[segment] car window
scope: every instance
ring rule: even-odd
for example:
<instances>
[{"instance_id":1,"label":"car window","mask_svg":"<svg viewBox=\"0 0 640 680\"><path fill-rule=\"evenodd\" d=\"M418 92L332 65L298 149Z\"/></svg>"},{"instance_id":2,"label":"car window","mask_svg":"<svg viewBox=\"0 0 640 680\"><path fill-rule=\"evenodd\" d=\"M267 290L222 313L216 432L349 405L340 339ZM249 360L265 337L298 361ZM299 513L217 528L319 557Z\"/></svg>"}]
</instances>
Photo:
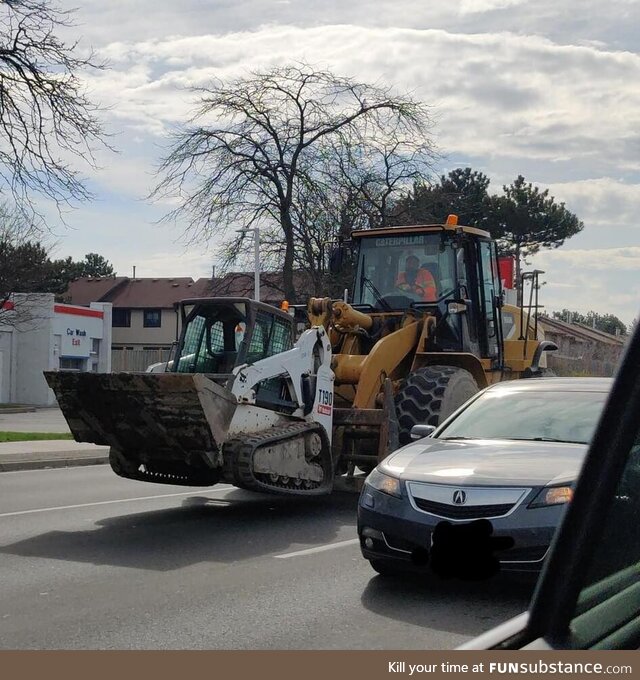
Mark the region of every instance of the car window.
<instances>
[{"instance_id":1,"label":"car window","mask_svg":"<svg viewBox=\"0 0 640 680\"><path fill-rule=\"evenodd\" d=\"M589 443L606 399L606 393L595 392L539 391L489 390L473 402L447 426L437 434L437 438L474 438L497 439L544 439L583 443Z\"/></svg>"},{"instance_id":2,"label":"car window","mask_svg":"<svg viewBox=\"0 0 640 680\"><path fill-rule=\"evenodd\" d=\"M578 598L571 624L572 637L579 647L619 648L628 646L629 641L626 636L632 634L637 637L637 618L640 607L640 434L638 434L617 487L613 501L608 508L602 538L595 544L590 564ZM625 633L625 624L629 627Z\"/></svg>"}]
</instances>

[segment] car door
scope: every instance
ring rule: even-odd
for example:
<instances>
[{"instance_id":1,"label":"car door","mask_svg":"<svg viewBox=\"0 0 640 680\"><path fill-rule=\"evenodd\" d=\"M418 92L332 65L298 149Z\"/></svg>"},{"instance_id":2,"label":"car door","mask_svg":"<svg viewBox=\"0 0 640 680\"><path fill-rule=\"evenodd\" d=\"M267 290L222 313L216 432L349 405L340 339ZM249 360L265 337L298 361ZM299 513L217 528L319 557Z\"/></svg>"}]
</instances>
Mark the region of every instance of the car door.
<instances>
[{"instance_id":1,"label":"car door","mask_svg":"<svg viewBox=\"0 0 640 680\"><path fill-rule=\"evenodd\" d=\"M640 645L640 327L629 343L595 433L575 490L575 495L555 536L548 559L533 596L528 612L463 645L462 649L638 649Z\"/></svg>"}]
</instances>

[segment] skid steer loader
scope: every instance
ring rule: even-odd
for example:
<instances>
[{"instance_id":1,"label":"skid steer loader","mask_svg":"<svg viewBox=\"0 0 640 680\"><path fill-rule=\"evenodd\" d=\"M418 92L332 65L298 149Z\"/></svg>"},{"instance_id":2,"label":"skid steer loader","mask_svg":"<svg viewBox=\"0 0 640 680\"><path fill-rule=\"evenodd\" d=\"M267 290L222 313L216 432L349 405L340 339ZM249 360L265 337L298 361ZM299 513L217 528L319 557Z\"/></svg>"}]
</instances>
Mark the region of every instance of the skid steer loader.
<instances>
[{"instance_id":1,"label":"skid steer loader","mask_svg":"<svg viewBox=\"0 0 640 680\"><path fill-rule=\"evenodd\" d=\"M163 372L106 374L51 372L44 373L76 439L110 446L110 463L117 475L138 480L186 485L212 485L222 480L245 489L300 495L327 494L337 485L358 488L358 472L365 472L409 438L414 424L436 424L480 389L495 381L538 374L542 352L556 347L537 338L536 324L530 321L532 308L504 306L498 274L497 251L487 232L460 226L453 216L443 225L399 227L353 232L356 272L351 302L312 297L306 308L310 327L294 340L294 319L283 310L244 298L196 298L181 302L182 330L176 351ZM509 328L503 328L502 313L511 320ZM406 271L407 259L415 269Z\"/></svg>"}]
</instances>

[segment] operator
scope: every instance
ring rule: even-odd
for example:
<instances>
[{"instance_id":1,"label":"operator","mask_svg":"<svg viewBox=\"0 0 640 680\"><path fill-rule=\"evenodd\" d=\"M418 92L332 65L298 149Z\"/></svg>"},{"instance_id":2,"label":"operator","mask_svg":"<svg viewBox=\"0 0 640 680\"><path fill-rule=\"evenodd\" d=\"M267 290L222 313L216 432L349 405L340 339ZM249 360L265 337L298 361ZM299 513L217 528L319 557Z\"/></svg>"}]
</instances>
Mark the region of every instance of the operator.
<instances>
[{"instance_id":1,"label":"operator","mask_svg":"<svg viewBox=\"0 0 640 680\"><path fill-rule=\"evenodd\" d=\"M406 260L406 272L400 272L398 276L395 284L398 289L418 295L424 301L431 302L437 299L436 285L432 274L427 270L419 267L419 259L414 255L409 255Z\"/></svg>"}]
</instances>

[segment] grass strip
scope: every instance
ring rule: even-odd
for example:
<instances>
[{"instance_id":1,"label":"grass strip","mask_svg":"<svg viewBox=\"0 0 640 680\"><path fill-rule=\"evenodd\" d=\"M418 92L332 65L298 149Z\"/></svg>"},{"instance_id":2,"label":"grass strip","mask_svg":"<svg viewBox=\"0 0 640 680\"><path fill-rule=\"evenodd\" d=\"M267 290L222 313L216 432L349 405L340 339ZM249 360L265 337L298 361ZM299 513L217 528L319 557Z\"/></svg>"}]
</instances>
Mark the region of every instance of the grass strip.
<instances>
[{"instance_id":1,"label":"grass strip","mask_svg":"<svg viewBox=\"0 0 640 680\"><path fill-rule=\"evenodd\" d=\"M69 433L54 433L32 432L0 432L0 443L26 441L59 440L72 440L73 436Z\"/></svg>"}]
</instances>

